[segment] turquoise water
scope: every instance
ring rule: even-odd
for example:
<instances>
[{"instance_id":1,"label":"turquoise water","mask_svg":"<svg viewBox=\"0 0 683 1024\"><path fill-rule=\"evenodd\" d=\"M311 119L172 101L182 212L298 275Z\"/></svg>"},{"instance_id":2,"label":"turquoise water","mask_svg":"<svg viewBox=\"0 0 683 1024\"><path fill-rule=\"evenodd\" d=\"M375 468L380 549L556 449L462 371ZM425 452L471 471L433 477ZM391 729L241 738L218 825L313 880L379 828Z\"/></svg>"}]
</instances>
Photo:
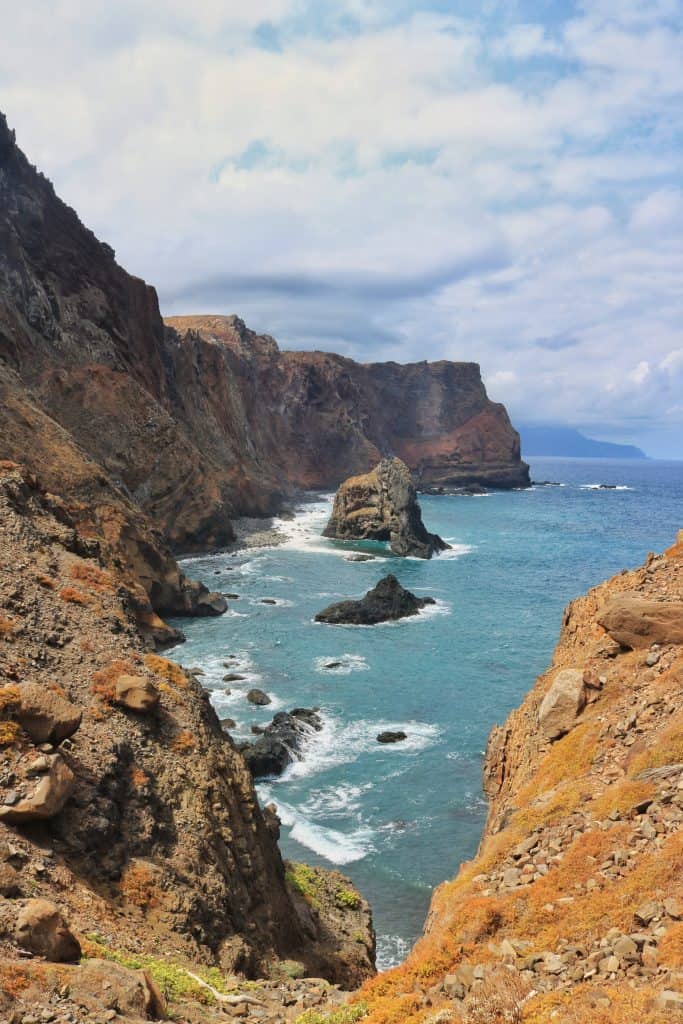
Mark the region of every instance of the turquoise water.
<instances>
[{"instance_id":1,"label":"turquoise water","mask_svg":"<svg viewBox=\"0 0 683 1024\"><path fill-rule=\"evenodd\" d=\"M453 551L430 562L390 558L380 546L364 545L380 555L377 561L346 562L349 547L319 537L329 511L329 499L305 505L293 521L280 524L288 537L284 546L187 560L185 570L218 590L240 594L227 616L210 620L176 620L189 639L172 653L184 666L202 666L218 715L237 720L236 738L247 738L251 723L267 724L275 710L320 705L326 725L282 779L258 785L261 800L276 802L283 822L281 846L287 857L342 867L373 904L381 967L399 961L421 930L432 887L451 876L476 850L487 810L481 792L481 765L487 734L516 705L551 658L565 604L592 585L670 544L683 523L683 463L535 459L530 460L534 479L560 481L565 485L475 497L422 497L424 523L453 544ZM435 596L438 605L416 618L376 627L335 627L313 623L313 615L335 599L361 595L390 570L415 593ZM409 741L392 747L378 745L375 736L384 728L403 728ZM257 684L274 699L269 708L253 708L245 701L246 690ZM247 676L243 683L223 683L223 661L232 654L238 659L233 669ZM595 490L596 483L618 484L619 490ZM325 669L328 661L343 661L338 669ZM260 604L263 597L277 599L276 606Z\"/></svg>"}]
</instances>

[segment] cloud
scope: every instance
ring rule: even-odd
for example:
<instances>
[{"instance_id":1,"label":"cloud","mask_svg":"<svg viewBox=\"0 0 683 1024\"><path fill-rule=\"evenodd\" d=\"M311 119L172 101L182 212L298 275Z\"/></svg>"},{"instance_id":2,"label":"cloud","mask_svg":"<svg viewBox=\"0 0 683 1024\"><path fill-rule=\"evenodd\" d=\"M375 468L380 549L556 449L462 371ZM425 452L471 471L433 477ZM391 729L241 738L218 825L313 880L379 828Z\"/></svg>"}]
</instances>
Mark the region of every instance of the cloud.
<instances>
[{"instance_id":1,"label":"cloud","mask_svg":"<svg viewBox=\"0 0 683 1024\"><path fill-rule=\"evenodd\" d=\"M494 398L505 398L514 416L610 427L614 432L651 431L675 448L680 419L683 228L680 139L683 134L683 14L676 0L595 0L557 5L489 0L467 18L440 0L258 0L248 5L220 0L58 1L25 0L4 23L0 44L0 81L4 107L21 145L98 235L112 242L123 265L157 285L166 312L236 312L289 347L331 347L363 359L463 358L480 360Z\"/></svg>"}]
</instances>

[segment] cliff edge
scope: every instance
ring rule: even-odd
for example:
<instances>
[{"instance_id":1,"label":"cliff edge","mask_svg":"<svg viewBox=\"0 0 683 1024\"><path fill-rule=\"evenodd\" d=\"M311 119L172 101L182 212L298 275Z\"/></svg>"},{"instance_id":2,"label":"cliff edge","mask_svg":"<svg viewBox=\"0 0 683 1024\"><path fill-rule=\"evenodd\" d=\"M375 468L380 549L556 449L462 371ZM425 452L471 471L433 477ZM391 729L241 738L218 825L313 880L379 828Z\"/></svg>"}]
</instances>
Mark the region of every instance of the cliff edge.
<instances>
[{"instance_id":1,"label":"cliff edge","mask_svg":"<svg viewBox=\"0 0 683 1024\"><path fill-rule=\"evenodd\" d=\"M676 544L661 556L649 555L643 567L618 575L568 605L551 667L540 677L519 709L491 733L484 767L485 788L490 804L487 826L476 858L435 891L423 936L403 966L369 983L364 990L368 1024L433 1021L616 1024L638 1020L663 1024L681 1018L683 1004L683 530Z\"/></svg>"}]
</instances>

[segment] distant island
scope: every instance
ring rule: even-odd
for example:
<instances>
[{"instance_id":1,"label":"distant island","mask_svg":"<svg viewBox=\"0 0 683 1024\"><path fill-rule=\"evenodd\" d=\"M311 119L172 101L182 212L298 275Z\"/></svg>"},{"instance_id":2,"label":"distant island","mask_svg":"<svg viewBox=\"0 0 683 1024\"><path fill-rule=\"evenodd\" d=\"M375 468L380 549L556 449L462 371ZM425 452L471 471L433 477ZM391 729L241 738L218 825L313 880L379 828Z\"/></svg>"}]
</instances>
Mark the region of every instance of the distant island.
<instances>
[{"instance_id":1,"label":"distant island","mask_svg":"<svg viewBox=\"0 0 683 1024\"><path fill-rule=\"evenodd\" d=\"M648 457L641 449L635 446L595 440L585 436L575 429L571 427L536 424L517 424L521 439L522 456L548 456L625 459L644 459Z\"/></svg>"}]
</instances>

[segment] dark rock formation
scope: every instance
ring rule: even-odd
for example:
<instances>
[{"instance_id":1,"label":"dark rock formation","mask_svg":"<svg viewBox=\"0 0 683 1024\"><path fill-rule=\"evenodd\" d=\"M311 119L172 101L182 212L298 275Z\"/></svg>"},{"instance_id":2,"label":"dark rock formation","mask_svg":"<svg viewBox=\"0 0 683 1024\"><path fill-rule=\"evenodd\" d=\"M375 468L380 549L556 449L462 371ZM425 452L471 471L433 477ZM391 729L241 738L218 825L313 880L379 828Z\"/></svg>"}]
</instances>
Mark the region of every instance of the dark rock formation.
<instances>
[{"instance_id":1,"label":"dark rock formation","mask_svg":"<svg viewBox=\"0 0 683 1024\"><path fill-rule=\"evenodd\" d=\"M440 537L427 531L424 525L410 471L403 461L397 458L384 459L369 473L347 479L337 491L331 517L324 531L324 536L344 540L365 540L388 541L392 552L397 555L431 558L433 554L449 547Z\"/></svg>"},{"instance_id":2,"label":"dark rock formation","mask_svg":"<svg viewBox=\"0 0 683 1024\"><path fill-rule=\"evenodd\" d=\"M377 735L377 742L384 744L391 744L403 741L407 739L407 734L401 730L391 731L393 730L386 730Z\"/></svg>"},{"instance_id":3,"label":"dark rock formation","mask_svg":"<svg viewBox=\"0 0 683 1024\"><path fill-rule=\"evenodd\" d=\"M419 598L409 591L403 588L395 576L387 575L360 600L348 600L330 605L315 616L315 621L330 624L372 625L387 621L415 615L424 607L435 603L434 598Z\"/></svg>"},{"instance_id":4,"label":"dark rock formation","mask_svg":"<svg viewBox=\"0 0 683 1024\"><path fill-rule=\"evenodd\" d=\"M253 777L257 778L282 774L287 765L296 759L303 743L312 731L320 731L322 724L319 714L311 710L298 708L290 712L280 712L275 715L272 722L265 728L257 741L242 747L242 753Z\"/></svg>"}]
</instances>

